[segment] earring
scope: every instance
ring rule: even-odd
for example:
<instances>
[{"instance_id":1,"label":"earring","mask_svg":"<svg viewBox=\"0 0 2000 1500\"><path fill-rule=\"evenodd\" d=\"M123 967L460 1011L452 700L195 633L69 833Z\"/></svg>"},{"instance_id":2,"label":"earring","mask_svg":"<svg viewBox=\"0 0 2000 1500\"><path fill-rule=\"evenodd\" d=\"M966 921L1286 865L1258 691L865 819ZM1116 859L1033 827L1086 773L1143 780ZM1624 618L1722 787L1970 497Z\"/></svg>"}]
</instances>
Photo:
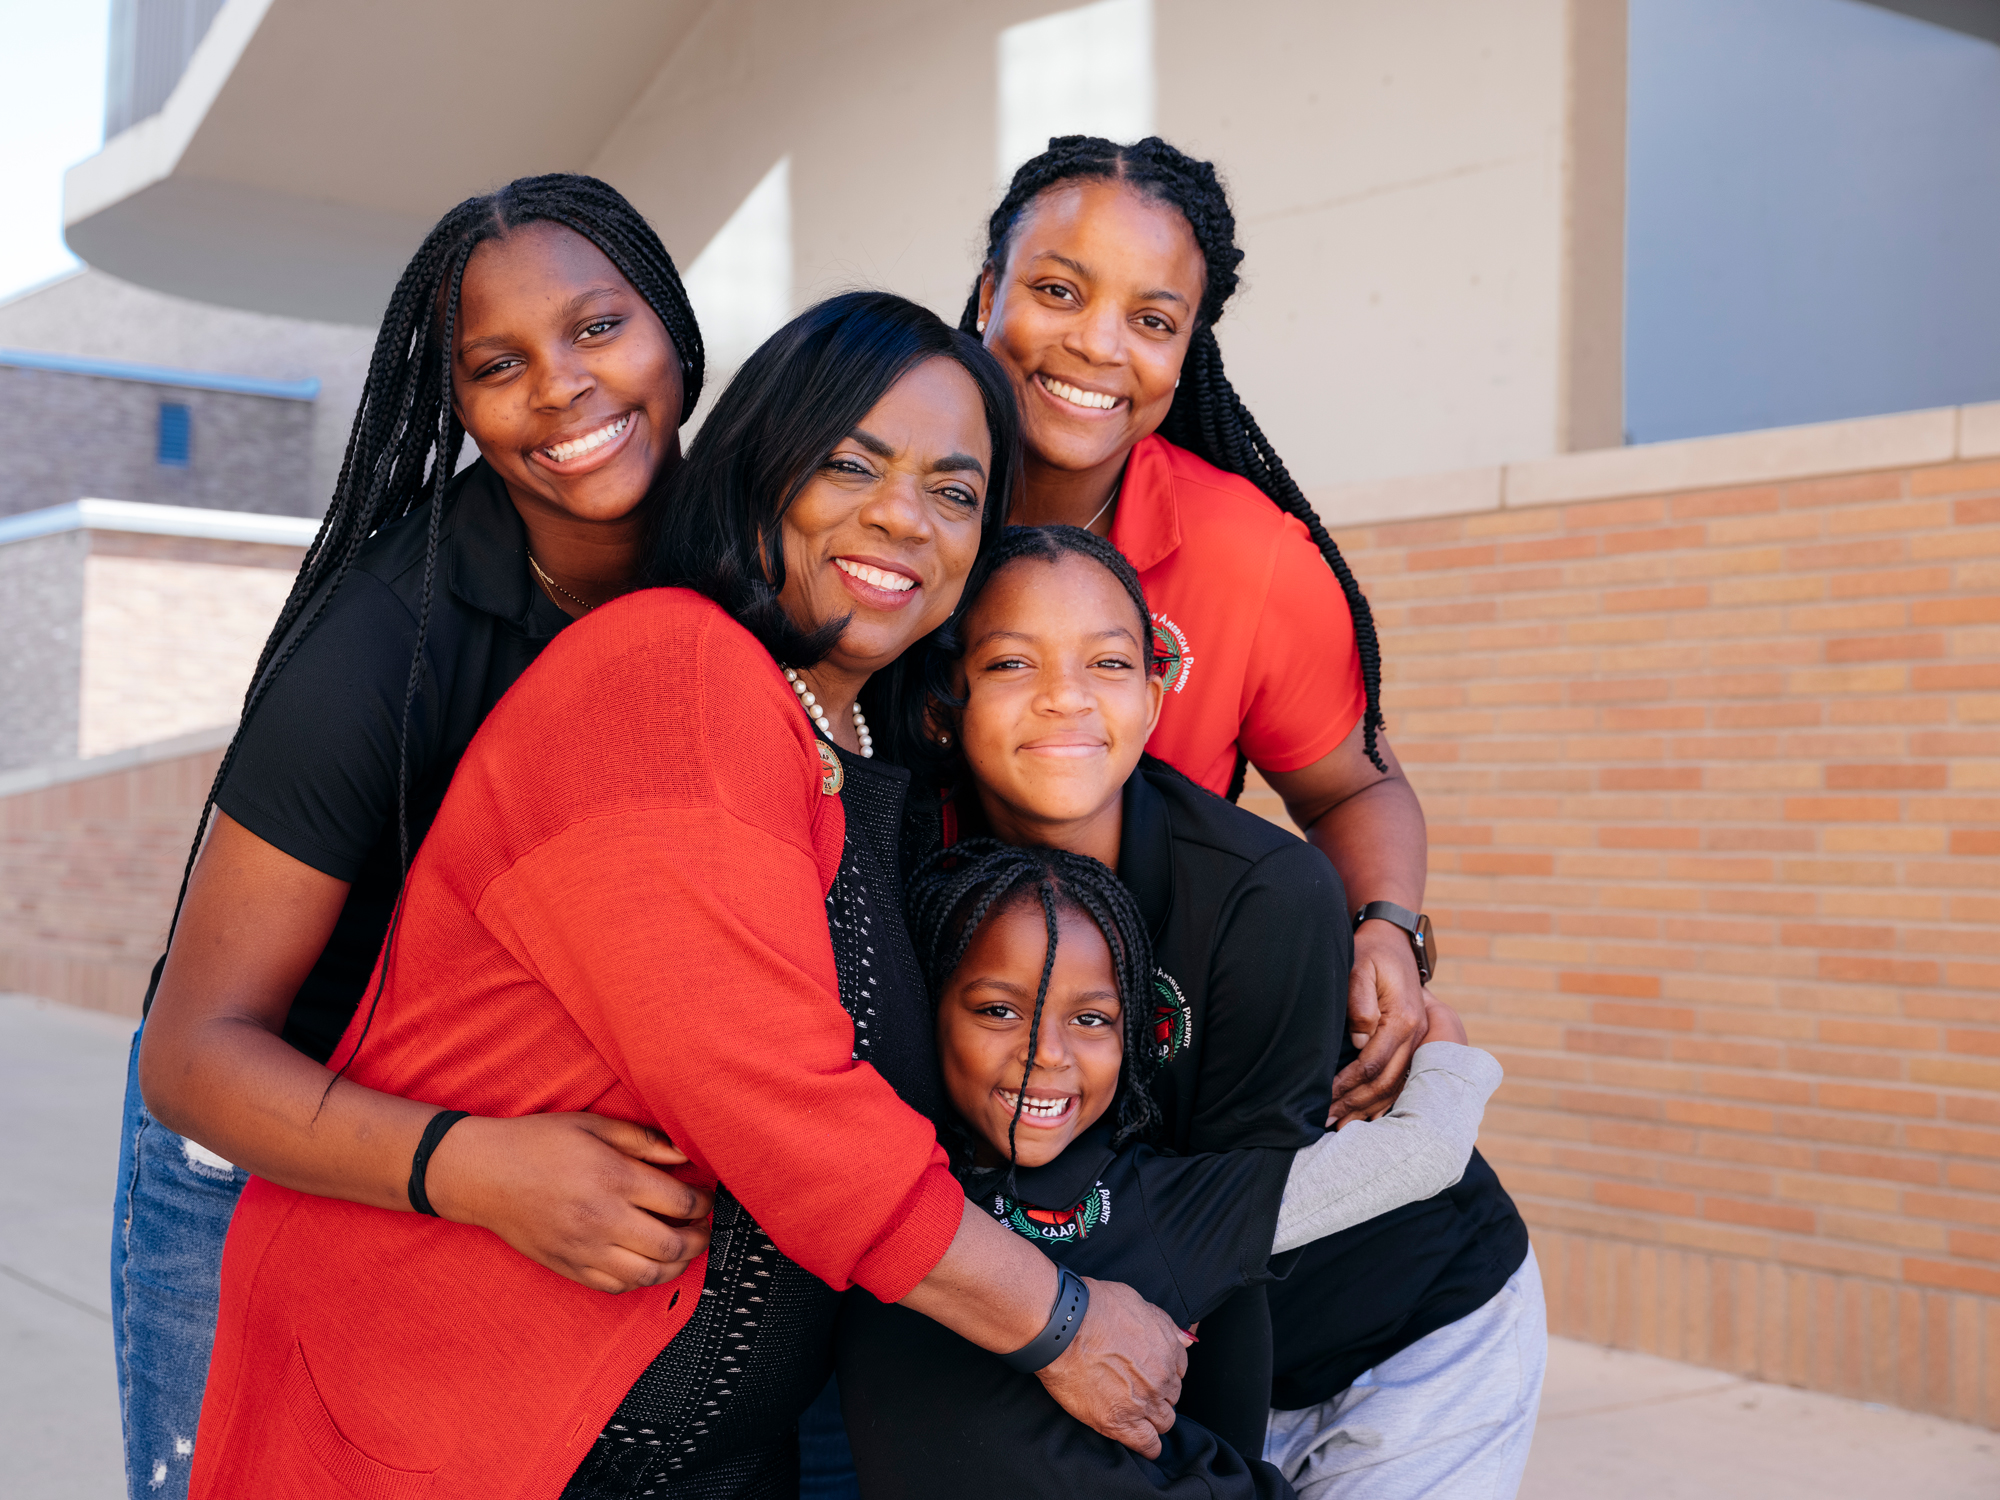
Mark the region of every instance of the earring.
<instances>
[{"instance_id":1,"label":"earring","mask_svg":"<svg viewBox=\"0 0 2000 1500\"><path fill-rule=\"evenodd\" d=\"M983 317L977 320L976 330L981 333L985 331L987 324L987 320Z\"/></svg>"},{"instance_id":2,"label":"earring","mask_svg":"<svg viewBox=\"0 0 2000 1500\"><path fill-rule=\"evenodd\" d=\"M938 743L942 746L950 744L950 734L947 732L941 732L938 736Z\"/></svg>"}]
</instances>

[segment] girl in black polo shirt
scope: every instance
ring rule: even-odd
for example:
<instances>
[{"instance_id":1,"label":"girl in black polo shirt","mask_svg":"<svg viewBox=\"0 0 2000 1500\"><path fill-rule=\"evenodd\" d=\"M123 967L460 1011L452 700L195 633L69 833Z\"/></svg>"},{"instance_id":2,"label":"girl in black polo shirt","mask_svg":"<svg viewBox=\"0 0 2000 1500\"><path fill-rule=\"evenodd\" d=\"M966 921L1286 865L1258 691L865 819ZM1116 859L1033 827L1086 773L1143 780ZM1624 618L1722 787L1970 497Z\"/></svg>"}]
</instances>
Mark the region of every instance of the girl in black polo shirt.
<instances>
[{"instance_id":1,"label":"girl in black polo shirt","mask_svg":"<svg viewBox=\"0 0 2000 1500\"><path fill-rule=\"evenodd\" d=\"M412 1154L435 1110L338 1080L322 1066L362 997L407 870L465 747L490 708L569 620L632 586L650 499L679 458L679 429L701 394L703 347L686 294L658 235L619 193L596 179L562 174L522 179L448 212L413 257L388 304L333 502L259 662L237 734L221 764L129 1076L113 1240L112 1293L129 1488L136 1498L184 1495L214 1326L222 1238L248 1172L317 1194L406 1210ZM440 1146L427 1174L430 1198L446 1215L485 1226L550 1269L606 1291L670 1278L704 1241L653 1216L706 1213L702 1201L654 1167L684 1159L640 1128L585 1115L466 1122ZM453 478L467 436L481 459Z\"/></svg>"},{"instance_id":2,"label":"girl in black polo shirt","mask_svg":"<svg viewBox=\"0 0 2000 1500\"><path fill-rule=\"evenodd\" d=\"M1012 528L972 573L940 674L941 726L971 783L934 841L955 843L958 823L1017 844L1051 845L1113 864L1144 913L1160 975L1154 1023L1162 1054L1150 1090L1162 1114L1158 1143L1182 1153L1310 1148L1326 1122L1327 1083L1344 1040L1346 905L1332 867L1305 843L1141 755L1162 695L1143 632L1147 603L1131 564L1105 541L1074 527ZM1539 1278L1519 1214L1477 1153L1457 1172L1366 1224L1325 1224L1286 1286L1296 1325L1282 1331L1292 1356L1282 1388L1254 1387L1253 1403L1270 1407L1268 1453L1309 1497L1511 1494L1531 1436L1546 1348ZM1232 1299L1206 1322L1187 1385L1199 1394L1214 1332L1234 1351L1263 1337L1263 1369L1271 1369L1269 1315L1257 1297ZM1222 1363L1240 1371L1244 1356L1230 1351Z\"/></svg>"},{"instance_id":3,"label":"girl in black polo shirt","mask_svg":"<svg viewBox=\"0 0 2000 1500\"><path fill-rule=\"evenodd\" d=\"M910 883L911 928L935 1003L939 1061L952 1111L939 1128L971 1201L1044 1250L1068 1274L1127 1283L1193 1331L1307 1238L1426 1193L1433 1179L1462 1170L1498 1065L1466 1046L1455 1016L1438 1004L1408 1087L1388 1120L1330 1134L1301 1152L1266 1149L1175 1156L1145 1144L1161 1114L1148 1088L1163 1053L1152 943L1139 904L1106 866L1082 854L980 839L940 851ZM1204 1400L1232 1385L1261 1386L1269 1367L1230 1370L1183 1396L1161 1455L1150 1462L1075 1428L1029 1378L954 1335L934 1333L904 1311L855 1294L845 1325L846 1410L868 1494L1016 1495L1024 1486L1109 1497L1194 1491L1216 1497L1291 1494L1273 1468L1255 1459L1265 1435L1261 1401L1252 1405L1248 1432L1231 1431L1233 1402ZM1315 1087L1325 1078L1313 1052L1289 1063Z\"/></svg>"}]
</instances>

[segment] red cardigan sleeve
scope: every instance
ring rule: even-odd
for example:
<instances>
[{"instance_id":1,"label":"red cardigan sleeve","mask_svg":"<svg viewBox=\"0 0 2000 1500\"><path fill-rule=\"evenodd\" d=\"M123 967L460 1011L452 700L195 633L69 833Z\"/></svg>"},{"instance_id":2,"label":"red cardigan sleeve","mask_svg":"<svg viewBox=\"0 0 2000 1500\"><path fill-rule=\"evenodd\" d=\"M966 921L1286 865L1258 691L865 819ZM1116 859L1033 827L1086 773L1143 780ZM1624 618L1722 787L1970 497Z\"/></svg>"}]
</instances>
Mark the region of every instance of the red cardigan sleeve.
<instances>
[{"instance_id":1,"label":"red cardigan sleeve","mask_svg":"<svg viewBox=\"0 0 2000 1500\"><path fill-rule=\"evenodd\" d=\"M510 707L508 745L487 747L461 770L498 847L467 899L479 924L549 991L610 1069L694 1161L726 1185L786 1254L837 1288L856 1282L887 1302L904 1297L943 1257L961 1220L963 1198L929 1122L902 1102L872 1067L853 1061L853 1025L840 1004L823 906L844 831L838 799L823 794L817 750L805 717L769 655L714 605L679 591L658 591L612 605L558 638Z\"/></svg>"}]
</instances>

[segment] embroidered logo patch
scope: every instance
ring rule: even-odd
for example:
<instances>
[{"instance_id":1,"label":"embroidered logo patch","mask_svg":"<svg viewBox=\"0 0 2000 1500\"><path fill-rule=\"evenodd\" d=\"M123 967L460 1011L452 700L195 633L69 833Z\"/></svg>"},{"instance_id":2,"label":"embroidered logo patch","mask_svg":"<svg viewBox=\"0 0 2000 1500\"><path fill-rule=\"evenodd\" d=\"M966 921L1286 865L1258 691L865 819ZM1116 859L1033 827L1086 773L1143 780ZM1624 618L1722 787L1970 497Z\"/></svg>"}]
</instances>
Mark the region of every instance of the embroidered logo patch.
<instances>
[{"instance_id":1,"label":"embroidered logo patch","mask_svg":"<svg viewBox=\"0 0 2000 1500\"><path fill-rule=\"evenodd\" d=\"M1152 617L1152 642L1156 665L1163 673L1165 686L1168 691L1178 693L1183 691L1191 675L1194 658L1186 634L1179 625L1163 614L1154 613Z\"/></svg>"},{"instance_id":2,"label":"embroidered logo patch","mask_svg":"<svg viewBox=\"0 0 2000 1500\"><path fill-rule=\"evenodd\" d=\"M1163 970L1156 968L1153 979L1157 1000L1152 1016L1153 1035L1161 1062L1171 1060L1185 1050L1191 1035L1191 1006L1175 980Z\"/></svg>"},{"instance_id":3,"label":"embroidered logo patch","mask_svg":"<svg viewBox=\"0 0 2000 1500\"><path fill-rule=\"evenodd\" d=\"M1067 1210L1051 1210L1023 1204L1005 1195L995 1195L992 1206L993 1215L1026 1238L1051 1242L1064 1242L1083 1239L1109 1221L1111 1198L1108 1190L1099 1180L1076 1206Z\"/></svg>"},{"instance_id":4,"label":"embroidered logo patch","mask_svg":"<svg viewBox=\"0 0 2000 1500\"><path fill-rule=\"evenodd\" d=\"M815 741L822 769L821 788L823 795L834 796L840 792L844 783L844 768L835 750L824 741Z\"/></svg>"}]
</instances>

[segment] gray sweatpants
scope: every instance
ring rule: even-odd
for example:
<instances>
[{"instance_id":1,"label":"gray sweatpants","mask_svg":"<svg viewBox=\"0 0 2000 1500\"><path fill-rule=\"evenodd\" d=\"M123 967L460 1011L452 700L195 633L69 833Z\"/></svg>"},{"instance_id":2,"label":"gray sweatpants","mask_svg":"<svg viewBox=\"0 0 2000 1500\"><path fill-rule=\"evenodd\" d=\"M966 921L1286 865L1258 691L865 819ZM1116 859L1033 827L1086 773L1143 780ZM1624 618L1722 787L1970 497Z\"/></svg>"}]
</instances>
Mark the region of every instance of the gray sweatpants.
<instances>
[{"instance_id":1,"label":"gray sweatpants","mask_svg":"<svg viewBox=\"0 0 2000 1500\"><path fill-rule=\"evenodd\" d=\"M1367 1370L1346 1391L1318 1407L1271 1413L1263 1457L1283 1472L1303 1500L1509 1500L1516 1494L1532 1439L1547 1357L1546 1315L1540 1273L1532 1249L1522 1266L1487 1304Z\"/></svg>"}]
</instances>

